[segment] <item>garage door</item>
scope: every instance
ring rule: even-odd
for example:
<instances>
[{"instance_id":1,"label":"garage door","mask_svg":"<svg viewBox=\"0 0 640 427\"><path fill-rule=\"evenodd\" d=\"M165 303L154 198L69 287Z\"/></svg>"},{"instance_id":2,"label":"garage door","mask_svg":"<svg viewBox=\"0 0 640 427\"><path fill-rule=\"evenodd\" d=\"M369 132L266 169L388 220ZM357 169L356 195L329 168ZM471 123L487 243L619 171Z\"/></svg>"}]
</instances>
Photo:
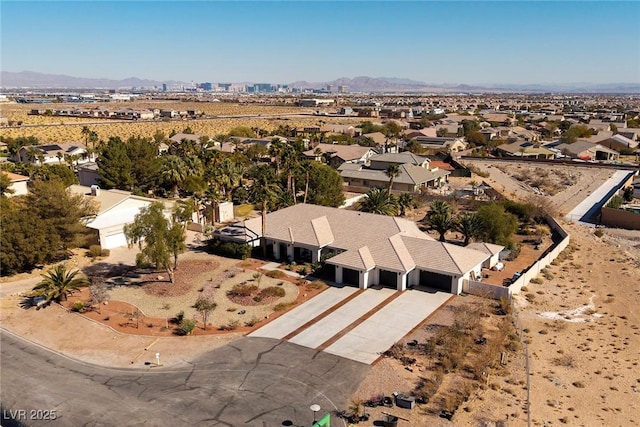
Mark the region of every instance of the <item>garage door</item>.
<instances>
[{"instance_id":1,"label":"garage door","mask_svg":"<svg viewBox=\"0 0 640 427\"><path fill-rule=\"evenodd\" d=\"M344 284L348 284L353 285L357 287L359 286L359 272L356 270L345 268L343 268L343 275L342 279Z\"/></svg>"},{"instance_id":2,"label":"garage door","mask_svg":"<svg viewBox=\"0 0 640 427\"><path fill-rule=\"evenodd\" d=\"M379 284L382 286L389 287L395 289L397 288L397 273L392 271L384 270L379 270Z\"/></svg>"},{"instance_id":3,"label":"garage door","mask_svg":"<svg viewBox=\"0 0 640 427\"><path fill-rule=\"evenodd\" d=\"M111 249L113 248L127 246L127 241L124 233L119 233L108 236L105 236L100 246L104 249Z\"/></svg>"},{"instance_id":4,"label":"garage door","mask_svg":"<svg viewBox=\"0 0 640 427\"><path fill-rule=\"evenodd\" d=\"M451 292L451 277L446 275L436 273L427 271L420 271L420 285L437 289L442 290L447 292Z\"/></svg>"}]
</instances>

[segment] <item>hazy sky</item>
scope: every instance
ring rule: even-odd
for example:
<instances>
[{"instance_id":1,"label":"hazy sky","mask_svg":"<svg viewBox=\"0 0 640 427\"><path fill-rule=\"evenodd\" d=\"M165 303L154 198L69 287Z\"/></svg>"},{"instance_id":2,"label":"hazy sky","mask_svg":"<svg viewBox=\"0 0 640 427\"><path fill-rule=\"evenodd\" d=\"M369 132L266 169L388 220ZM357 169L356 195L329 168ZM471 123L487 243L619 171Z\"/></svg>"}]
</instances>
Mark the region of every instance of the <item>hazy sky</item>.
<instances>
[{"instance_id":1,"label":"hazy sky","mask_svg":"<svg viewBox=\"0 0 640 427\"><path fill-rule=\"evenodd\" d=\"M354 1L350 2L310 1L142 1L42 2L1 0L1 69L5 71L34 71L85 77L121 79L132 76L157 80L232 82L244 81L282 83L304 80L318 82L357 76L409 78L430 83L459 83L476 84L499 83L640 82L640 2L590 1L549 2L533 1Z\"/></svg>"}]
</instances>

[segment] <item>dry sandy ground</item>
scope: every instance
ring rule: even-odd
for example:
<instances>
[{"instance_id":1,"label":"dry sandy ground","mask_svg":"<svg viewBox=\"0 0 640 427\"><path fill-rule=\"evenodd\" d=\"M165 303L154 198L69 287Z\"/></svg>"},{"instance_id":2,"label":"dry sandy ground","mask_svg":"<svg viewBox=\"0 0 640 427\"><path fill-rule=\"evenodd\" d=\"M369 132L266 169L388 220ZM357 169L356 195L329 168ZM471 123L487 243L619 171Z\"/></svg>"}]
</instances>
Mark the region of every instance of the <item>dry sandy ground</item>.
<instances>
[{"instance_id":1,"label":"dry sandy ground","mask_svg":"<svg viewBox=\"0 0 640 427\"><path fill-rule=\"evenodd\" d=\"M27 112L35 108L45 109L45 107L32 104L2 104L2 113L11 120L23 121L23 126L14 128L0 128L0 135L7 137L35 136L42 142L58 142L85 141L81 131L84 124L96 132L101 140L106 140L111 136L118 136L125 140L133 136L153 137L157 130L168 136L171 131L180 132L189 126L194 133L211 137L228 132L236 126L256 127L272 131L280 125L293 127L308 126L319 126L320 121L327 121L326 117L318 116L298 116L287 118L265 117L280 114L309 114L316 110L289 106L244 105L227 103L202 103L167 101L137 101L135 102L102 104L105 108L128 108L195 109L203 111L208 115L222 116L237 115L263 115L265 118L221 118L202 120L158 121L141 121L121 122L110 120L36 116L28 116ZM331 123L362 123L362 118L333 118ZM56 104L53 108L63 108L65 104ZM101 106L100 104L90 104L89 108Z\"/></svg>"}]
</instances>

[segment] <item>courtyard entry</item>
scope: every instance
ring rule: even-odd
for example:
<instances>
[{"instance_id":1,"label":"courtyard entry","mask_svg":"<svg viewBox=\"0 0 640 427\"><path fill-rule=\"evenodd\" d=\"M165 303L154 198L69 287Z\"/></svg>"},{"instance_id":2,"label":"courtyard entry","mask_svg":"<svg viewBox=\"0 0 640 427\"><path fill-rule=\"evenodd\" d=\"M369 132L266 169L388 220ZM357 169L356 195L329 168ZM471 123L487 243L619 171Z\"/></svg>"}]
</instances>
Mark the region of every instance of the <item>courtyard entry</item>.
<instances>
[{"instance_id":1,"label":"courtyard entry","mask_svg":"<svg viewBox=\"0 0 640 427\"><path fill-rule=\"evenodd\" d=\"M420 286L423 286L445 291L447 292L451 292L451 277L446 275L433 272L426 271L420 270Z\"/></svg>"}]
</instances>

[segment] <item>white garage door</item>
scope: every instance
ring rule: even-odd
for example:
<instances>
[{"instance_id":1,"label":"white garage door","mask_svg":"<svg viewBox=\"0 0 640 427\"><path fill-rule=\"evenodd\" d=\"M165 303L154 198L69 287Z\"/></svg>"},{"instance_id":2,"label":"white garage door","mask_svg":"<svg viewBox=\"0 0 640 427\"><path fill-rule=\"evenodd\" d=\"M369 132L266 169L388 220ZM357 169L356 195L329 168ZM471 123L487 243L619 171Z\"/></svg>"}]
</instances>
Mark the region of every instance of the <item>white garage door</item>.
<instances>
[{"instance_id":1,"label":"white garage door","mask_svg":"<svg viewBox=\"0 0 640 427\"><path fill-rule=\"evenodd\" d=\"M101 242L101 247L104 249L111 249L113 248L127 246L127 241L125 236L123 232L104 237Z\"/></svg>"}]
</instances>

